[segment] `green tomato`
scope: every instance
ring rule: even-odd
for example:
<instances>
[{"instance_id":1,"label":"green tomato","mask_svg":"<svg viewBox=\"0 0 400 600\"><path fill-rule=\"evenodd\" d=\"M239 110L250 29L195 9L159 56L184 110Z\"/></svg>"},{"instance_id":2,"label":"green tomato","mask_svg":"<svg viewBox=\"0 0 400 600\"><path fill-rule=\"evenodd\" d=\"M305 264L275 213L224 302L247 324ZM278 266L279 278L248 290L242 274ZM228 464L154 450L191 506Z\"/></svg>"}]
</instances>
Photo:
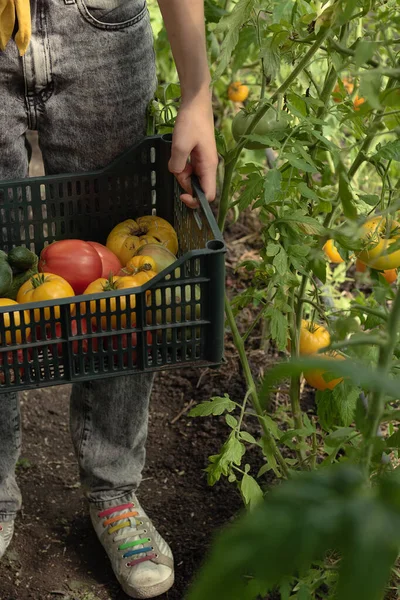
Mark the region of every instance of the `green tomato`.
<instances>
[{"instance_id":1,"label":"green tomato","mask_svg":"<svg viewBox=\"0 0 400 600\"><path fill-rule=\"evenodd\" d=\"M290 125L290 118L288 114L284 112L280 112L278 121L275 110L270 108L258 123L252 133L261 136L271 137L273 133L275 138L277 133L281 133L281 138ZM254 116L254 114L249 114L242 110L234 117L232 124L232 134L236 142L240 141L242 135L244 135ZM268 143L263 144L262 142L247 140L244 148L251 149L260 149L268 147Z\"/></svg>"}]
</instances>

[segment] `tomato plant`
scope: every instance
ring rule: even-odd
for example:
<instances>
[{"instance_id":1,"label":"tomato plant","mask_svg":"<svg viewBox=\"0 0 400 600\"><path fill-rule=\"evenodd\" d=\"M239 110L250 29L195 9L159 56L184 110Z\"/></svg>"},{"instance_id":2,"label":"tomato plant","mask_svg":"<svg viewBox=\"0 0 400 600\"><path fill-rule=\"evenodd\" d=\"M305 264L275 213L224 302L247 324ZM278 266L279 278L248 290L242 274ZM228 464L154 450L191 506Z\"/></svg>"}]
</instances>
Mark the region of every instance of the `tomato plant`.
<instances>
[{"instance_id":1,"label":"tomato plant","mask_svg":"<svg viewBox=\"0 0 400 600\"><path fill-rule=\"evenodd\" d=\"M226 544L219 545L190 600L231 598L265 598L270 591L292 600L329 598L375 600L383 598L390 574L400 539L386 506L398 514L396 471L400 447L398 431L400 296L396 284L386 285L383 272L397 270L400 245L396 213L400 206L400 107L399 44L400 8L397 2L381 0L333 0L326 4L310 0L206 0L207 40L213 79L213 104L220 164L218 172L218 223L228 236L237 221L257 223L250 258L229 257L231 284L225 298L228 335L236 347L247 389L242 398L223 393L193 408L192 416L226 415L227 437L210 458L206 473L211 486L224 477L237 487L250 514L235 531L226 532ZM163 127L172 126L179 93L170 81L170 61L165 57L160 74L162 113L169 116ZM320 346L304 356L302 342L304 320L325 325L328 356L319 356ZM230 83L244 80L251 91L244 110L226 96ZM372 521L376 524L373 536L379 543L381 561L368 560L374 545L364 535ZM271 479L290 480L294 470L305 473L278 487L276 504L269 486ZM353 277L355 257L367 266L369 277ZM256 351L266 354L259 371L253 363ZM329 560L329 549L341 553L341 571L338 559ZM337 463L355 466L355 470L333 470ZM379 526L371 514L379 514L389 527ZM243 287L240 283L240 269L247 271ZM370 518L360 508L369 502ZM282 118L285 126L269 126ZM290 338L290 359L285 353ZM334 518L329 509L339 507ZM264 535L272 528L276 536ZM261 464L253 459L258 451Z\"/></svg>"}]
</instances>

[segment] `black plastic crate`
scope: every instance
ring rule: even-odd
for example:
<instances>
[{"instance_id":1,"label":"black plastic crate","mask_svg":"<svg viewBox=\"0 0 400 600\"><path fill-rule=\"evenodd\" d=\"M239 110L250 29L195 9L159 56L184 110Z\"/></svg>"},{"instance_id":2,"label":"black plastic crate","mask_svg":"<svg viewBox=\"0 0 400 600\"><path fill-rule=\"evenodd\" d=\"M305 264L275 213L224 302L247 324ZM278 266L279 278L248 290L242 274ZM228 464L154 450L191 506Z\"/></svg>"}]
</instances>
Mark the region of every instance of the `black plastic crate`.
<instances>
[{"instance_id":1,"label":"black plastic crate","mask_svg":"<svg viewBox=\"0 0 400 600\"><path fill-rule=\"evenodd\" d=\"M73 238L104 243L111 229L122 220L155 213L170 222L177 231L180 249L177 261L145 285L129 290L81 296L63 300L19 305L15 307L0 307L0 391L17 390L90 380L123 374L155 371L187 365L217 366L222 360L224 329L224 242L206 198L196 182L194 187L201 206L196 211L188 208L179 200L180 191L175 179L168 171L171 143L169 136L147 137L103 170L84 174L51 176L14 181L0 182L0 248L8 252L13 246L24 245L38 254L51 241ZM29 312L29 319L21 319L19 327L17 313L22 307ZM130 307L129 297L134 292L137 306ZM10 326L6 327L3 313L10 313ZM102 313L100 301L106 298L106 310ZM120 306L123 299L126 307Z\"/></svg>"}]
</instances>

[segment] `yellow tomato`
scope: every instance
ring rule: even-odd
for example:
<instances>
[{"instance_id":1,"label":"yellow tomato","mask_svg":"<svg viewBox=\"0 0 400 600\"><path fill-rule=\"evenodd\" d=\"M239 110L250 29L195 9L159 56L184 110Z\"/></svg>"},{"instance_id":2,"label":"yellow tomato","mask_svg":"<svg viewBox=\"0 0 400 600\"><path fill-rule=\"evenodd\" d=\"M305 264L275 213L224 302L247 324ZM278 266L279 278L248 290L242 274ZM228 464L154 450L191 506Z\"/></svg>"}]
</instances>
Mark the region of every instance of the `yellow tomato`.
<instances>
[{"instance_id":1,"label":"yellow tomato","mask_svg":"<svg viewBox=\"0 0 400 600\"><path fill-rule=\"evenodd\" d=\"M329 239L325 244L323 247L323 249L326 255L331 263L343 263L344 261L340 254L339 253L336 247L333 239Z\"/></svg>"},{"instance_id":2,"label":"yellow tomato","mask_svg":"<svg viewBox=\"0 0 400 600\"><path fill-rule=\"evenodd\" d=\"M249 94L249 90L248 86L244 85L240 81L236 81L231 83L228 89L228 97L231 101L236 102L244 102L247 98Z\"/></svg>"},{"instance_id":3,"label":"yellow tomato","mask_svg":"<svg viewBox=\"0 0 400 600\"><path fill-rule=\"evenodd\" d=\"M149 256L145 255L136 255L127 262L125 269L129 274L135 274L141 271L151 271L155 272L157 269L156 264L153 258Z\"/></svg>"},{"instance_id":4,"label":"yellow tomato","mask_svg":"<svg viewBox=\"0 0 400 600\"><path fill-rule=\"evenodd\" d=\"M299 355L309 355L317 353L321 349L330 345L330 335L326 328L321 325L303 319L300 334Z\"/></svg>"},{"instance_id":5,"label":"yellow tomato","mask_svg":"<svg viewBox=\"0 0 400 600\"><path fill-rule=\"evenodd\" d=\"M25 329L25 334L24 336L20 325L22 324L26 325L30 323L30 315L29 311L16 311L12 313L0 313L0 317L3 321L6 329L5 335L5 342L0 334L0 343L2 346L7 345L12 345L14 342L20 344L22 340L26 341L30 333L30 328ZM0 298L0 306L14 306L19 303L11 299L4 298ZM15 332L15 336L14 341L11 331L7 329L11 326ZM22 321L20 320L22 315Z\"/></svg>"},{"instance_id":6,"label":"yellow tomato","mask_svg":"<svg viewBox=\"0 0 400 600\"><path fill-rule=\"evenodd\" d=\"M394 220L382 217L375 217L366 222L362 228L362 237L365 241L365 249L358 254L358 258L369 267L378 270L386 270L396 268L400 266L400 249L388 254L388 249L400 238L400 224Z\"/></svg>"},{"instance_id":7,"label":"yellow tomato","mask_svg":"<svg viewBox=\"0 0 400 600\"><path fill-rule=\"evenodd\" d=\"M130 318L132 327L136 325L136 314L134 310L136 307L136 294L130 294L128 302L126 296L113 297L90 301L90 313L95 314L98 306L100 307L100 313L109 313L100 319L102 328L105 329L111 328L116 329L118 325L117 311L122 313L120 316L120 328L127 328L127 315L124 314L128 306L132 310ZM144 284L157 274L152 271L144 271L132 276L115 276L108 279L100 278L91 283L85 291L84 295L93 294L97 294L114 290L131 289L140 286ZM81 315L86 314L86 303L81 303ZM97 321L96 317L93 317L93 322Z\"/></svg>"},{"instance_id":8,"label":"yellow tomato","mask_svg":"<svg viewBox=\"0 0 400 600\"><path fill-rule=\"evenodd\" d=\"M17 303L42 302L75 296L74 292L70 284L60 276L48 273L40 273L34 275L22 285L17 294ZM52 309L45 307L44 312L45 319L48 320L52 317ZM54 315L57 320L60 316L60 307L54 306ZM34 314L35 321L40 321L40 309L35 309ZM73 309L74 305L70 307Z\"/></svg>"},{"instance_id":9,"label":"yellow tomato","mask_svg":"<svg viewBox=\"0 0 400 600\"><path fill-rule=\"evenodd\" d=\"M109 234L106 245L120 260L123 265L126 265L129 260L134 256L138 248L145 244L154 243L162 245L169 249L175 255L178 250L178 241L176 233L172 226L165 220L156 216L145 216L137 219L138 220L129 219L116 226Z\"/></svg>"},{"instance_id":10,"label":"yellow tomato","mask_svg":"<svg viewBox=\"0 0 400 600\"><path fill-rule=\"evenodd\" d=\"M330 380L331 381L326 381L324 376L329 372L324 370L315 369L304 373L304 376L308 384L318 390L323 391L328 389L333 390L337 385L343 381L343 377ZM323 358L338 360L344 360L343 356L337 353L333 353L330 355L322 355Z\"/></svg>"}]
</instances>

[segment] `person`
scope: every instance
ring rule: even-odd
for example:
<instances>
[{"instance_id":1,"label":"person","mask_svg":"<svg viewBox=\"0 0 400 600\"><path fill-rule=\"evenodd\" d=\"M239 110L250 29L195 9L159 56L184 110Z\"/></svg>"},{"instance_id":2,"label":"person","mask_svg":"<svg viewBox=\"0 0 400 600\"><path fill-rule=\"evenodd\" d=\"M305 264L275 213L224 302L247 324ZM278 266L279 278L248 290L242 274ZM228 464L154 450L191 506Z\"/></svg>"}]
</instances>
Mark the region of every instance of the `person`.
<instances>
[{"instance_id":1,"label":"person","mask_svg":"<svg viewBox=\"0 0 400 600\"><path fill-rule=\"evenodd\" d=\"M37 130L46 174L82 172L103 167L145 135L146 109L154 94L156 86L155 56L149 14L144 0L0 0L0 102L0 181L26 177L28 173L27 130ZM174 567L171 549L156 530L135 495L144 466L149 404L153 378L146 373L73 385L70 406L70 430L93 526L110 559L115 574L125 592L133 598L150 598L166 592L174 582ZM197 205L190 188L190 174L196 172L209 201L214 200L217 161L206 50L203 0L158 0L176 64L182 91L182 98L173 135L172 151L169 167L183 187L182 201L192 208ZM2 414L0 422L0 557L4 554L12 538L15 520L21 507L21 496L15 477L15 468L21 448L20 414L17 394L8 391L0 398Z\"/></svg>"}]
</instances>

